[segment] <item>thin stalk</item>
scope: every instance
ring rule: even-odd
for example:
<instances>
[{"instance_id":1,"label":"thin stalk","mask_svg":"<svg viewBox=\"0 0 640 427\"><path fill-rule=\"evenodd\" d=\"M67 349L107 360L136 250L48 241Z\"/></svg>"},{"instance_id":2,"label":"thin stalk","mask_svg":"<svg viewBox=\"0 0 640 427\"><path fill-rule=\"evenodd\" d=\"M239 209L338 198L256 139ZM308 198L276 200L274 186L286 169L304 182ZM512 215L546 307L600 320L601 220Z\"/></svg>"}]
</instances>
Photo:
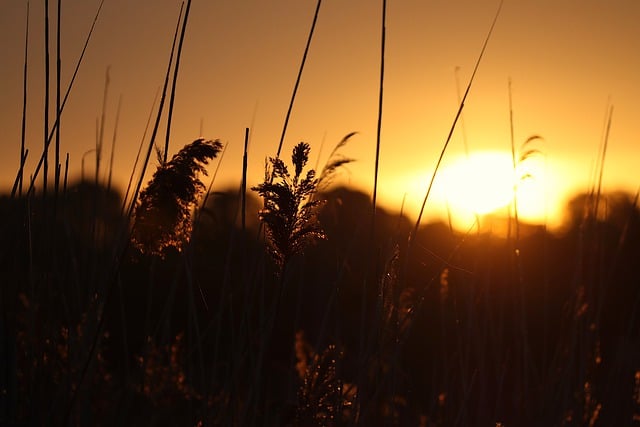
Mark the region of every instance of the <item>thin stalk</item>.
<instances>
[{"instance_id":1,"label":"thin stalk","mask_svg":"<svg viewBox=\"0 0 640 427\"><path fill-rule=\"evenodd\" d=\"M606 153L607 151L610 132L612 120L613 110L613 105L609 109L606 129L603 142L603 146L600 160L600 164L597 188L596 194L596 198L594 208L594 218L598 219L597 218L599 208L599 204L601 196L602 184L604 168Z\"/></svg>"},{"instance_id":2,"label":"thin stalk","mask_svg":"<svg viewBox=\"0 0 640 427\"><path fill-rule=\"evenodd\" d=\"M11 198L14 198L15 196L16 191L19 187L19 183L20 183L22 177L23 167L26 162L26 160L28 156L29 150L27 149L26 148L22 154L21 161L21 167L17 174L13 184L11 194Z\"/></svg>"},{"instance_id":3,"label":"thin stalk","mask_svg":"<svg viewBox=\"0 0 640 427\"><path fill-rule=\"evenodd\" d=\"M241 229L244 234L246 227L246 194L247 176L248 150L249 132L249 128L245 128L245 137L244 144L242 176L241 202Z\"/></svg>"},{"instance_id":4,"label":"thin stalk","mask_svg":"<svg viewBox=\"0 0 640 427\"><path fill-rule=\"evenodd\" d=\"M60 83L61 79L61 33L61 6L62 0L58 0L57 3L56 50L56 118L56 123L59 123L61 101L60 97L61 91L61 87ZM56 171L54 181L55 200L57 200L59 188L60 170L60 127L59 125L55 127L56 134L55 135L55 167Z\"/></svg>"},{"instance_id":5,"label":"thin stalk","mask_svg":"<svg viewBox=\"0 0 640 427\"><path fill-rule=\"evenodd\" d=\"M167 159L169 148L170 134L176 89L180 61L184 39L191 5L191 0L188 0L181 31L180 38L176 55L176 62L175 66L168 110L167 125L165 143L165 147L163 157L163 162L167 163Z\"/></svg>"},{"instance_id":6,"label":"thin stalk","mask_svg":"<svg viewBox=\"0 0 640 427\"><path fill-rule=\"evenodd\" d=\"M131 219L133 212L133 210L144 179L147 167L149 162L152 149L153 149L160 122L170 76L170 72L173 61L177 37L182 15L182 6L181 6L177 24L175 29L174 36L164 83L157 116L149 143L144 162L143 163L138 182L132 196L131 202L126 216Z\"/></svg>"},{"instance_id":7,"label":"thin stalk","mask_svg":"<svg viewBox=\"0 0 640 427\"><path fill-rule=\"evenodd\" d=\"M65 169L63 185L63 193L65 196L67 191L68 175L69 157L69 153L66 153L65 165Z\"/></svg>"},{"instance_id":8,"label":"thin stalk","mask_svg":"<svg viewBox=\"0 0 640 427\"><path fill-rule=\"evenodd\" d=\"M520 230L518 210L518 202L517 193L519 181L517 174L518 161L516 157L515 139L512 96L512 86L510 78L508 84L509 106L510 140L512 160L513 177L512 198L515 233L513 241L510 235L510 226L511 222L509 217L509 230L508 241L513 243L511 254L514 258L520 303L520 329L522 340L522 373L522 388L523 400L525 406L523 410L528 411L528 405L527 407L529 388L529 376L530 362L528 356L529 349L528 336L526 306L526 301L522 268L522 262L520 250Z\"/></svg>"},{"instance_id":9,"label":"thin stalk","mask_svg":"<svg viewBox=\"0 0 640 427\"><path fill-rule=\"evenodd\" d=\"M99 313L96 328L92 338L91 344L87 355L82 366L75 391L71 397L65 412L65 425L69 421L78 397L78 393L82 388L82 384L87 375L88 369L94 357L104 324L105 317L103 311ZM128 211L128 218L132 218L131 217L135 204L144 176L159 124L160 119L170 72L180 20L182 13L181 7L177 26L175 31L168 69L166 74L164 88L159 110L156 122L143 168ZM104 297L105 305L110 296L113 282L116 278L110 278ZM124 253L131 239L127 239L121 253ZM114 255L113 262L116 263L122 258ZM117 272L118 267L116 265L113 271ZM122 233L127 233L124 229Z\"/></svg>"},{"instance_id":10,"label":"thin stalk","mask_svg":"<svg viewBox=\"0 0 640 427\"><path fill-rule=\"evenodd\" d=\"M463 146L466 158L469 159L470 155L468 144L466 129L464 118L464 114L461 112L460 119L460 129L462 133ZM454 71L456 84L457 101L459 105L462 101L460 88L460 84L459 73L461 67L457 66ZM474 211L474 215L477 226L477 233L480 234L480 214ZM450 226L451 231L452 230L451 223L451 217L448 204L447 206Z\"/></svg>"},{"instance_id":11,"label":"thin stalk","mask_svg":"<svg viewBox=\"0 0 640 427\"><path fill-rule=\"evenodd\" d=\"M82 51L78 60L70 82L61 104L59 113L51 131L46 139L46 146L41 155L37 165L33 173L30 178L30 185L27 194L29 194L34 190L35 182L41 169L45 161L45 158L55 130L59 124L58 118L61 117L65 105L80 67L89 42L104 2L104 0L101 1L88 34Z\"/></svg>"},{"instance_id":12,"label":"thin stalk","mask_svg":"<svg viewBox=\"0 0 640 427\"><path fill-rule=\"evenodd\" d=\"M317 3L312 23L305 48L300 66L289 105L286 115L277 151L276 156L278 159L280 156L288 125L289 120L299 85L306 60L316 24L322 0L318 0Z\"/></svg>"},{"instance_id":13,"label":"thin stalk","mask_svg":"<svg viewBox=\"0 0 640 427\"><path fill-rule=\"evenodd\" d=\"M107 190L111 190L112 174L113 166L115 149L116 143L119 120L121 110L122 98L122 94L119 98L114 127L114 129L111 147L110 160L108 173L107 186Z\"/></svg>"},{"instance_id":14,"label":"thin stalk","mask_svg":"<svg viewBox=\"0 0 640 427\"><path fill-rule=\"evenodd\" d=\"M518 215L517 192L518 179L517 174L517 165L514 130L514 129L512 98L512 85L510 79L508 84L509 106L510 139L512 160L513 176L513 181L512 196L515 231L516 250L518 249L519 243L519 219ZM510 236L510 225L509 227L509 238ZM509 226L511 223L509 220Z\"/></svg>"},{"instance_id":15,"label":"thin stalk","mask_svg":"<svg viewBox=\"0 0 640 427\"><path fill-rule=\"evenodd\" d=\"M382 5L382 13L380 57L379 93L378 102L378 116L377 121L376 144L373 193L372 200L372 228L371 232L372 244L375 237L375 218L377 206L377 191L378 185L379 163L381 140L381 133L383 106L384 78L385 52L386 28L386 0L383 0Z\"/></svg>"},{"instance_id":16,"label":"thin stalk","mask_svg":"<svg viewBox=\"0 0 640 427\"><path fill-rule=\"evenodd\" d=\"M100 122L97 131L98 133L96 141L96 152L95 159L96 163L95 174L95 183L97 187L99 180L99 174L101 162L102 154L102 150L104 138L104 130L106 118L106 110L108 94L108 90L110 82L110 67L107 67L105 78L105 82L103 94L103 100L101 116Z\"/></svg>"},{"instance_id":17,"label":"thin stalk","mask_svg":"<svg viewBox=\"0 0 640 427\"><path fill-rule=\"evenodd\" d=\"M45 63L44 62L45 70L45 82L44 117L44 143L43 154L44 158L43 173L43 198L46 198L48 179L48 166L49 144L48 135L49 131L49 127L50 77L50 67L49 30L49 0L45 0L44 5L45 10L44 23Z\"/></svg>"},{"instance_id":18,"label":"thin stalk","mask_svg":"<svg viewBox=\"0 0 640 427\"><path fill-rule=\"evenodd\" d=\"M440 154L429 183L427 189L419 214L410 237L409 248L413 245L411 243L414 238L419 228L427 201L433 186L434 181L440 165L463 109L471 87L480 64L500 13L504 0L501 0L486 38L483 45L466 89L461 101L450 130Z\"/></svg>"},{"instance_id":19,"label":"thin stalk","mask_svg":"<svg viewBox=\"0 0 640 427\"><path fill-rule=\"evenodd\" d=\"M206 204L211 193L212 188L224 158L224 155L228 146L229 145L225 143L220 154L219 159L206 192L202 202L198 211L199 212L205 208ZM198 222L197 218L200 216L197 216L194 224Z\"/></svg>"},{"instance_id":20,"label":"thin stalk","mask_svg":"<svg viewBox=\"0 0 640 427\"><path fill-rule=\"evenodd\" d=\"M386 19L387 1L382 0L381 25L380 64L379 85L378 112L376 134L376 144L372 203L370 237L370 246L372 253L370 254L373 266L373 283L376 282L379 274L378 261L378 254L376 248L376 224L377 200L380 149L381 145L381 133L383 106L384 84L385 48L386 36ZM369 355L367 350L372 343L367 343L370 339L374 340L377 335L377 331L373 331L368 337L366 333L368 325L367 318L367 293L368 281L366 275L362 284L361 312L360 327L360 360L358 376L358 382L361 388L364 383L363 379L367 369ZM362 407L362 399L366 391L357 394L356 411L356 420L360 419ZM381 295L380 290L377 295Z\"/></svg>"},{"instance_id":21,"label":"thin stalk","mask_svg":"<svg viewBox=\"0 0 640 427\"><path fill-rule=\"evenodd\" d=\"M138 150L131 173L128 182L123 200L123 203L121 209L121 215L124 215L126 204L131 188L136 169L137 167L144 142L153 114L154 109L160 90L160 88L157 89L152 105L139 146Z\"/></svg>"},{"instance_id":22,"label":"thin stalk","mask_svg":"<svg viewBox=\"0 0 640 427\"><path fill-rule=\"evenodd\" d=\"M23 105L22 112L21 135L20 166L18 176L18 195L22 197L23 183L24 161L26 158L25 146L26 132L26 118L27 96L28 59L29 29L29 1L27 1L26 10L25 48L24 53L23 84ZM12 198L14 194L14 191L12 191Z\"/></svg>"},{"instance_id":23,"label":"thin stalk","mask_svg":"<svg viewBox=\"0 0 640 427\"><path fill-rule=\"evenodd\" d=\"M465 155L469 159L469 151L465 123L464 118L464 114L461 114L460 120L463 144ZM457 101L460 104L462 100L461 96L460 87L460 81L459 76L460 66L456 66L454 71L456 83L456 87Z\"/></svg>"},{"instance_id":24,"label":"thin stalk","mask_svg":"<svg viewBox=\"0 0 640 427\"><path fill-rule=\"evenodd\" d=\"M596 158L595 164L590 172L590 197L592 200L596 192L597 178L598 172L601 166L601 155ZM601 152L603 147L605 138L606 138L608 117L610 113L611 105L610 106L611 101L609 96L609 98L606 105L601 136L600 145L598 148L598 152ZM593 205L590 207L593 208Z\"/></svg>"}]
</instances>

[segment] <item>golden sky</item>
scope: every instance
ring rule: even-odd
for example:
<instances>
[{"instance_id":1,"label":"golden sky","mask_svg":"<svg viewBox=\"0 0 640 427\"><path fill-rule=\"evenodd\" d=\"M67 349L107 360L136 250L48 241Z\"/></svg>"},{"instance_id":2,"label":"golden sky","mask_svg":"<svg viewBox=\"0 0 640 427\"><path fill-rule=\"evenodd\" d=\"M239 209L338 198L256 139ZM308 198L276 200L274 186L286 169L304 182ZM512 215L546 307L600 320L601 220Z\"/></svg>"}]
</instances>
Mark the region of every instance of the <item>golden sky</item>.
<instances>
[{"instance_id":1,"label":"golden sky","mask_svg":"<svg viewBox=\"0 0 640 427\"><path fill-rule=\"evenodd\" d=\"M589 187L603 138L608 107L614 106L604 173L604 188L635 192L640 184L640 122L637 102L640 97L640 3L636 0L506 0L443 163L443 169L465 153L465 140L470 153L493 150L510 152L509 83L511 79L515 145L520 146L530 135L542 136L531 144L543 153L549 221L553 222L554 210L570 192ZM217 188L239 185L245 127L251 127L249 159L250 186L260 182L266 156L274 156L317 2L309 0L245 0L193 1L182 58L172 127L171 154L200 135L220 140L228 146L217 179ZM405 198L405 213L416 216L429 178L458 109L458 86L465 87L500 2L471 0L388 0L384 92L379 177L380 201L385 208L399 209ZM106 0L62 117L61 133L62 155L70 154L70 178L79 177L83 154L95 147L97 121L101 117L106 69L111 69L106 112L103 164L107 165L119 98L121 110L115 149L114 183L125 187L157 92L162 85L181 2L176 0ZM288 158L292 146L301 140L312 144L312 164L319 153L321 165L333 146L348 132L358 131L343 153L358 160L342 173L342 182L371 193L373 185L379 83L381 3L369 0L323 0L282 153ZM11 0L0 3L0 188L10 189L19 165L26 1ZM27 123L28 175L32 172L42 147L44 87L44 0L30 2ZM66 89L100 1L95 0L62 2L62 88ZM426 209L426 218L442 214L443 198L436 193ZM55 59L55 0L51 0L51 59ZM87 172L93 173L94 153L85 154Z\"/></svg>"}]
</instances>

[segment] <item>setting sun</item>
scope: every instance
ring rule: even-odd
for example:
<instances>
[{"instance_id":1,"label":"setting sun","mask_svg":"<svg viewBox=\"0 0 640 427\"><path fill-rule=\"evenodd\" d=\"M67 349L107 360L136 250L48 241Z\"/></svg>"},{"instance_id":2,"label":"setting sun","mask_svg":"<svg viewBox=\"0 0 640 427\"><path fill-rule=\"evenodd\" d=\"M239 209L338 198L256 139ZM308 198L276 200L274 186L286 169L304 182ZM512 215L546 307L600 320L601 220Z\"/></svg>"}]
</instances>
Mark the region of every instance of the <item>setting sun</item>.
<instances>
[{"instance_id":1,"label":"setting sun","mask_svg":"<svg viewBox=\"0 0 640 427\"><path fill-rule=\"evenodd\" d=\"M457 158L443 167L436 179L436 192L438 199L445 203L450 214L457 223L468 224L474 221L476 217L491 214L505 216L512 212L515 194L519 217L523 220L534 222L544 222L547 215L547 201L546 187L547 173L543 161L532 157L518 163L514 172L511 154L505 151L481 151Z\"/></svg>"},{"instance_id":2,"label":"setting sun","mask_svg":"<svg viewBox=\"0 0 640 427\"><path fill-rule=\"evenodd\" d=\"M514 174L510 158L506 153L494 152L480 152L467 157L462 157L443 169L436 179L445 199L453 210L474 214L486 214L492 212L509 204L513 198Z\"/></svg>"}]
</instances>

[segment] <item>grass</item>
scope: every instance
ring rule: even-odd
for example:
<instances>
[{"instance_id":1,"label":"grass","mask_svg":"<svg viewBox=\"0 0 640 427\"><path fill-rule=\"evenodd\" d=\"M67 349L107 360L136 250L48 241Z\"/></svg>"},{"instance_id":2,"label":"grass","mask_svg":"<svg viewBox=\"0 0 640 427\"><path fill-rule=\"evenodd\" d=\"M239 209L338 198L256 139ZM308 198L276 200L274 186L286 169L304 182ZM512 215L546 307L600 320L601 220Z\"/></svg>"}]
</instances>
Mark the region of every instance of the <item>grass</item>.
<instances>
[{"instance_id":1,"label":"grass","mask_svg":"<svg viewBox=\"0 0 640 427\"><path fill-rule=\"evenodd\" d=\"M23 147L13 195L1 198L2 232L0 283L1 329L0 418L1 425L391 425L440 426L467 425L636 425L640 417L639 243L640 215L636 197L600 191L609 132L605 136L593 190L576 198L569 207L571 222L563 236L516 221L516 235L504 239L485 234L458 233L443 224L422 224L377 208L375 197L331 185L335 176L353 160L340 154L355 132L339 140L320 173L307 168L312 145L303 141L294 147L289 166L278 154L267 161L263 183L246 183L249 128L245 133L243 179L238 189L220 191L202 181L208 161L221 168L223 145L200 137L168 157L172 106L189 7L179 17L157 113L148 141L140 143L141 165L133 170L125 197L98 178L64 185L52 194L34 184L60 121L71 86L61 101L58 80L55 124L45 126L43 151L27 192L22 191L26 151ZM284 126L284 137L319 11L319 0ZM530 145L538 136L525 140L518 156L511 140L514 164L537 152ZM156 147L170 86L164 150ZM159 155L153 179L142 186L154 147ZM471 86L470 81L450 132L454 131ZM56 136L56 188L60 169ZM380 61L384 68L384 40Z\"/></svg>"}]
</instances>

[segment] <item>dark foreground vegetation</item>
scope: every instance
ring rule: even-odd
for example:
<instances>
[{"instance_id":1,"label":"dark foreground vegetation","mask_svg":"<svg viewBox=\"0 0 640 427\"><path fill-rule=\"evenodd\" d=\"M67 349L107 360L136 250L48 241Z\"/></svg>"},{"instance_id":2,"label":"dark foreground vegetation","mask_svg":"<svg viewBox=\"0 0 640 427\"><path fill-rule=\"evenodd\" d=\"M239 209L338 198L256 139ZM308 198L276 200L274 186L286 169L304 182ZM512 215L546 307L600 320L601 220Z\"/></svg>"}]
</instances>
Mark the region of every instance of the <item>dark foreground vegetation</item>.
<instances>
[{"instance_id":1,"label":"dark foreground vegetation","mask_svg":"<svg viewBox=\"0 0 640 427\"><path fill-rule=\"evenodd\" d=\"M241 190L208 194L198 176L223 147L215 141L195 140L168 161L171 121L180 57L190 9L190 0L178 19L156 118L144 154L130 176L140 176L123 197L99 182L104 116L96 146L95 181L67 186L68 159L63 167L59 127L64 105L59 67L53 80L46 65L43 150L34 171L26 170L25 108L19 167L11 195L0 199L0 426L572 426L628 426L640 424L640 214L635 200L621 194L578 196L569 207L571 221L561 237L509 220L507 239L479 233L455 234L444 224L419 225L377 208L375 201L382 112L383 74L381 70L374 196L326 186L334 170L351 160L334 156L322 172L303 171L310 147L300 143L294 150L291 171L278 159L320 7L318 2L277 151L264 182L247 188L245 163ZM439 158L444 154L499 13L498 9ZM160 164L146 188L141 188L154 147ZM29 36L27 20L23 90L26 104ZM49 123L51 93L56 94L55 123ZM383 1L381 62L384 66L385 5ZM166 128L164 150L160 146L160 122ZM60 5L58 1L56 40L60 41ZM74 65L79 70L85 50ZM48 5L44 25L48 36ZM201 208L200 195L209 195ZM54 55L60 65L59 46Z\"/></svg>"},{"instance_id":2,"label":"dark foreground vegetation","mask_svg":"<svg viewBox=\"0 0 640 427\"><path fill-rule=\"evenodd\" d=\"M269 255L257 212L264 202L251 196L242 204L239 191L211 194L205 207L195 213L191 239L180 251L169 247L161 253L147 253L132 243L120 195L103 187L83 182L70 187L56 197L3 198L1 202L0 425L190 426L243 425L560 426L632 426L640 422L640 215L633 200L619 193L600 197L596 208L590 196L577 197L570 206L571 220L564 235L550 235L542 228L519 226L507 239L481 234L452 233L444 224L422 225L407 252L411 224L406 218L379 210L372 228L370 197L341 187L320 195L318 236L300 252L293 250L284 261Z\"/></svg>"}]
</instances>

